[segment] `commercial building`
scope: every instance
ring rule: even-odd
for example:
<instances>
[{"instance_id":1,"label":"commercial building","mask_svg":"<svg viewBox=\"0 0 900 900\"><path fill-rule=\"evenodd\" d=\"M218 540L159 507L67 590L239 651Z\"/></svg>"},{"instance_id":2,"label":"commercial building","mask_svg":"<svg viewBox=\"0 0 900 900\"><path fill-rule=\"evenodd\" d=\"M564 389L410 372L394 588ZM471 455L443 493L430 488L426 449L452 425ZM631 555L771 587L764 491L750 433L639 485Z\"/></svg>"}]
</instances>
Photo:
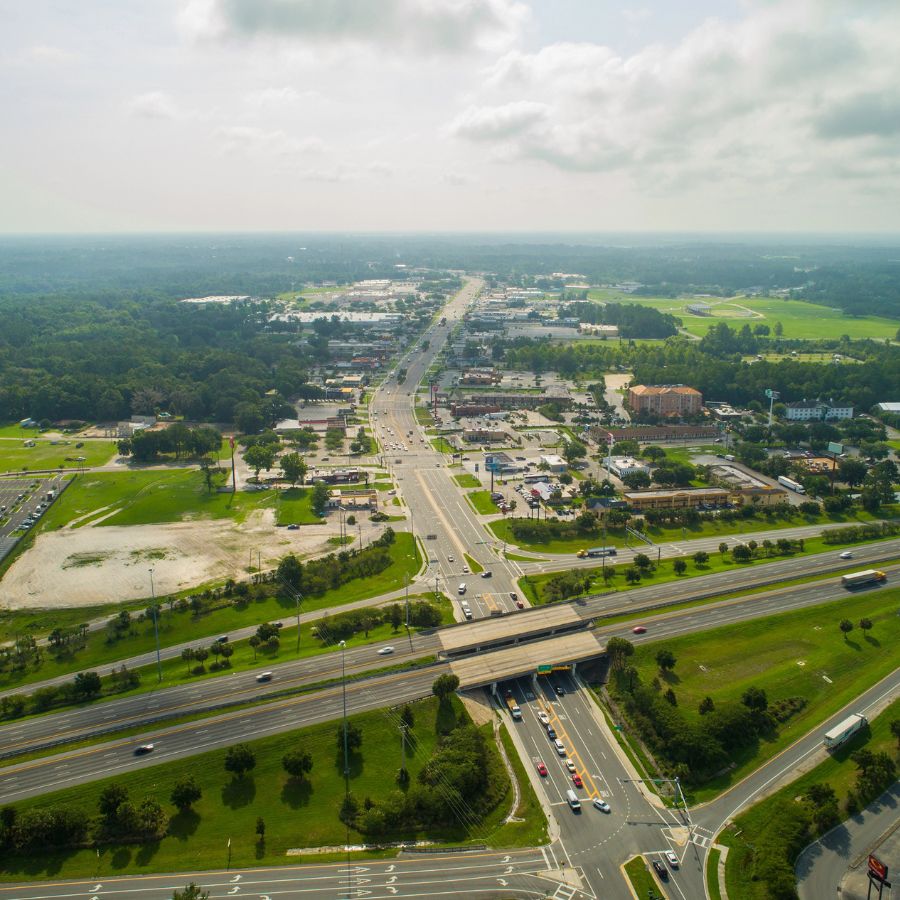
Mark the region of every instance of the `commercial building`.
<instances>
[{"instance_id":1,"label":"commercial building","mask_svg":"<svg viewBox=\"0 0 900 900\"><path fill-rule=\"evenodd\" d=\"M832 401L827 402L818 400L809 402L805 400L786 404L785 418L789 421L820 421L853 419L853 405L836 404Z\"/></svg>"},{"instance_id":2,"label":"commercial building","mask_svg":"<svg viewBox=\"0 0 900 900\"><path fill-rule=\"evenodd\" d=\"M477 428L475 429L464 429L462 433L462 440L468 443L484 443L503 442L507 440L509 436L504 430L498 429Z\"/></svg>"},{"instance_id":3,"label":"commercial building","mask_svg":"<svg viewBox=\"0 0 900 900\"><path fill-rule=\"evenodd\" d=\"M539 465L546 465L551 473L560 474L566 471L567 467L567 463L563 458L555 454L546 454L540 456Z\"/></svg>"},{"instance_id":4,"label":"commercial building","mask_svg":"<svg viewBox=\"0 0 900 900\"><path fill-rule=\"evenodd\" d=\"M682 509L695 509L701 507L724 507L731 501L731 493L723 488L699 488L690 489L656 490L625 492L623 498L631 509L636 511Z\"/></svg>"},{"instance_id":5,"label":"commercial building","mask_svg":"<svg viewBox=\"0 0 900 900\"><path fill-rule=\"evenodd\" d=\"M377 491L373 489L359 490L334 489L329 492L328 508L339 508L349 510L358 510L362 509L374 511L378 510L378 500Z\"/></svg>"},{"instance_id":6,"label":"commercial building","mask_svg":"<svg viewBox=\"0 0 900 900\"><path fill-rule=\"evenodd\" d=\"M496 385L501 383L502 379L502 374L493 370L466 370L459 380L459 384L464 385Z\"/></svg>"},{"instance_id":7,"label":"commercial building","mask_svg":"<svg viewBox=\"0 0 900 900\"><path fill-rule=\"evenodd\" d=\"M703 405L702 395L698 390L684 385L632 385L628 392L628 403L634 414L649 413L664 416L685 416L699 414Z\"/></svg>"},{"instance_id":8,"label":"commercial building","mask_svg":"<svg viewBox=\"0 0 900 900\"><path fill-rule=\"evenodd\" d=\"M578 326L580 333L599 337L610 338L615 338L619 336L619 331L618 327L614 325L594 324L581 322Z\"/></svg>"},{"instance_id":9,"label":"commercial building","mask_svg":"<svg viewBox=\"0 0 900 900\"><path fill-rule=\"evenodd\" d=\"M467 417L476 417L490 414L492 415L502 412L501 408L495 404L482 404L474 403L453 403L451 406L451 415L456 418Z\"/></svg>"},{"instance_id":10,"label":"commercial building","mask_svg":"<svg viewBox=\"0 0 900 900\"><path fill-rule=\"evenodd\" d=\"M539 406L551 403L559 404L562 408L567 409L572 405L572 398L567 395L551 395L534 392L536 393L484 393L477 396L466 397L462 402L466 404L480 404L492 406L503 409L535 409Z\"/></svg>"},{"instance_id":11,"label":"commercial building","mask_svg":"<svg viewBox=\"0 0 900 900\"><path fill-rule=\"evenodd\" d=\"M630 456L614 456L609 459L604 461L604 463L612 473L621 478L634 473L644 473L649 474L649 466L642 462Z\"/></svg>"},{"instance_id":12,"label":"commercial building","mask_svg":"<svg viewBox=\"0 0 900 900\"><path fill-rule=\"evenodd\" d=\"M626 440L636 440L641 443L649 443L682 440L712 440L719 436L719 431L716 426L708 425L652 425L615 428L592 427L588 431L588 437L595 442L603 445L608 444L610 434L615 442Z\"/></svg>"}]
</instances>

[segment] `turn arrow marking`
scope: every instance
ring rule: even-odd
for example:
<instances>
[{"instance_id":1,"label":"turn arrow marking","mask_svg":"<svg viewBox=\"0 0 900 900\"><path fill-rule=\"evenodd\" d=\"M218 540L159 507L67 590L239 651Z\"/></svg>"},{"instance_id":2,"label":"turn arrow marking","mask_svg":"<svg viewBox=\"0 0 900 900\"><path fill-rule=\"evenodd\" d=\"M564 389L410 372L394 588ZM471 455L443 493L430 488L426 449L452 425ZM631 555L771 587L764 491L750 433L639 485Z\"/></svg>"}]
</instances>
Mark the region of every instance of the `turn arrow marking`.
<instances>
[{"instance_id":1,"label":"turn arrow marking","mask_svg":"<svg viewBox=\"0 0 900 900\"><path fill-rule=\"evenodd\" d=\"M230 881L230 883L236 883L236 882L240 881L242 876L239 874L233 877Z\"/></svg>"},{"instance_id":2,"label":"turn arrow marking","mask_svg":"<svg viewBox=\"0 0 900 900\"><path fill-rule=\"evenodd\" d=\"M95 893L102 889L103 886L100 882L91 889L91 893Z\"/></svg>"},{"instance_id":3,"label":"turn arrow marking","mask_svg":"<svg viewBox=\"0 0 900 900\"><path fill-rule=\"evenodd\" d=\"M501 886L507 886L508 882L505 879L501 878L497 878L498 881Z\"/></svg>"}]
</instances>

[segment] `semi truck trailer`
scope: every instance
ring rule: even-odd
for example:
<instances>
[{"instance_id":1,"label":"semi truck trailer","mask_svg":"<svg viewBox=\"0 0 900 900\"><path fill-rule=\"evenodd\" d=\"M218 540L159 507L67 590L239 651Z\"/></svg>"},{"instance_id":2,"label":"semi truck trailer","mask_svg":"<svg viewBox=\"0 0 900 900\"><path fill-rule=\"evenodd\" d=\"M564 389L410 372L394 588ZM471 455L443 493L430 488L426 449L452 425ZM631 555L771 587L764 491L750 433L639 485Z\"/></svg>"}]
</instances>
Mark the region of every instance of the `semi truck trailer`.
<instances>
[{"instance_id":1,"label":"semi truck trailer","mask_svg":"<svg viewBox=\"0 0 900 900\"><path fill-rule=\"evenodd\" d=\"M851 588L871 583L876 583L886 581L886 574L879 570L869 569L853 573L849 573L841 576L841 582L844 587Z\"/></svg>"}]
</instances>

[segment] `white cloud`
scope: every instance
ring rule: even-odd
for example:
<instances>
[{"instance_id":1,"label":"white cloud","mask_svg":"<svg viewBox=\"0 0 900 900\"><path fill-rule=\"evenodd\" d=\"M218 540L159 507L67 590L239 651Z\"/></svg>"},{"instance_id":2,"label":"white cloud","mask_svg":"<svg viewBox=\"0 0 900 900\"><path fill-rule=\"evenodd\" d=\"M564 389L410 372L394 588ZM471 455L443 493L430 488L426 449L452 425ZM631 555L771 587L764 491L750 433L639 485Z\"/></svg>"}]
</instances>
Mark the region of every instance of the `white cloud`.
<instances>
[{"instance_id":1,"label":"white cloud","mask_svg":"<svg viewBox=\"0 0 900 900\"><path fill-rule=\"evenodd\" d=\"M842 0L798 0L789 4L750 2L745 17L736 23L709 19L672 46L650 45L631 55L621 55L610 47L591 43L554 43L533 52L510 50L486 70L482 89L447 127L452 135L490 147L492 158L540 161L562 171L597 172L623 171L649 191L718 179L736 184L754 179L801 180L834 168L842 140L860 135L872 138L858 152L885 156L897 150L893 139L900 131L900 55L897 51L897 11L891 4L851 4Z\"/></svg>"},{"instance_id":2,"label":"white cloud","mask_svg":"<svg viewBox=\"0 0 900 900\"><path fill-rule=\"evenodd\" d=\"M81 58L79 54L57 46L45 44L35 44L23 50L19 56L19 61L25 64L57 66L55 65L66 65L77 61Z\"/></svg>"},{"instance_id":3,"label":"white cloud","mask_svg":"<svg viewBox=\"0 0 900 900\"><path fill-rule=\"evenodd\" d=\"M508 140L532 131L534 127L547 118L549 108L546 104L527 101L513 101L505 105L484 107L478 106L468 108L449 125L450 133L472 140L481 141Z\"/></svg>"},{"instance_id":4,"label":"white cloud","mask_svg":"<svg viewBox=\"0 0 900 900\"><path fill-rule=\"evenodd\" d=\"M455 53L473 49L497 49L508 45L530 19L528 7L519 0L187 0L178 17L178 23L184 33L192 38L209 39L265 37L314 43L348 43L358 45L373 45L418 53Z\"/></svg>"},{"instance_id":5,"label":"white cloud","mask_svg":"<svg viewBox=\"0 0 900 900\"><path fill-rule=\"evenodd\" d=\"M315 136L300 138L290 136L281 130L267 130L252 126L235 125L237 126L222 126L216 130L215 137L225 152L239 152L262 156L279 157L292 157L323 153L326 149L325 142Z\"/></svg>"},{"instance_id":6,"label":"white cloud","mask_svg":"<svg viewBox=\"0 0 900 900\"><path fill-rule=\"evenodd\" d=\"M130 114L143 118L176 120L183 117L184 113L177 106L170 96L160 91L150 91L138 95L132 98L127 102L126 107Z\"/></svg>"},{"instance_id":7,"label":"white cloud","mask_svg":"<svg viewBox=\"0 0 900 900\"><path fill-rule=\"evenodd\" d=\"M290 85L276 87L269 87L247 92L245 98L249 105L261 109L275 109L290 106L303 101L318 100L322 99L322 95L316 91L298 91Z\"/></svg>"}]
</instances>

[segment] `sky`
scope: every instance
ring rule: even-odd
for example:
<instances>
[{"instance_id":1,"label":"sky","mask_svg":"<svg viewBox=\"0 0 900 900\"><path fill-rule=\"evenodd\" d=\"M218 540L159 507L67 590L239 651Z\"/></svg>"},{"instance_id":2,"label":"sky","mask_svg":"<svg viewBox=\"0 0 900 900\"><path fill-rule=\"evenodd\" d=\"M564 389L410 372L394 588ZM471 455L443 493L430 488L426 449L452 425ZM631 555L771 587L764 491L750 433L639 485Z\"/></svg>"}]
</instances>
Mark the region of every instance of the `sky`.
<instances>
[{"instance_id":1,"label":"sky","mask_svg":"<svg viewBox=\"0 0 900 900\"><path fill-rule=\"evenodd\" d=\"M295 231L900 232L900 3L895 0L636 0L15 0L0 0L0 232Z\"/></svg>"}]
</instances>

